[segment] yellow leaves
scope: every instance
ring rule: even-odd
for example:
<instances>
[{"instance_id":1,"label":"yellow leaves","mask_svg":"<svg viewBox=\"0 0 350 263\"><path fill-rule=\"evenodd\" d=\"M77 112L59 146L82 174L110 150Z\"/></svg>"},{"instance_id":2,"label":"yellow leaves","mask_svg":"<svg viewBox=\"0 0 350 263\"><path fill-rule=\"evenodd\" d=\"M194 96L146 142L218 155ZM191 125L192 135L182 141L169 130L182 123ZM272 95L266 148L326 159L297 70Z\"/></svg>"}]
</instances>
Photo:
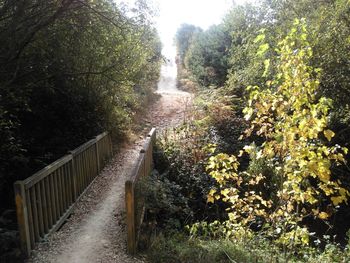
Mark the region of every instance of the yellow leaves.
<instances>
[{"instance_id":1,"label":"yellow leaves","mask_svg":"<svg viewBox=\"0 0 350 263\"><path fill-rule=\"evenodd\" d=\"M211 189L208 194L207 197L207 202L210 203L214 203L214 199L215 201L214 196L214 195L216 192L216 190L215 189Z\"/></svg>"},{"instance_id":2,"label":"yellow leaves","mask_svg":"<svg viewBox=\"0 0 350 263\"><path fill-rule=\"evenodd\" d=\"M264 68L265 68L263 73L263 77L266 77L268 73L270 66L270 59L266 59L265 61L264 59Z\"/></svg>"},{"instance_id":3,"label":"yellow leaves","mask_svg":"<svg viewBox=\"0 0 350 263\"><path fill-rule=\"evenodd\" d=\"M247 145L243 147L244 151L249 154L252 153L252 152L254 148L254 146L250 145L249 146Z\"/></svg>"},{"instance_id":4,"label":"yellow leaves","mask_svg":"<svg viewBox=\"0 0 350 263\"><path fill-rule=\"evenodd\" d=\"M227 196L230 192L231 191L227 188L223 190L221 190L220 194L221 192L221 195L225 196L223 197L227 197Z\"/></svg>"},{"instance_id":5,"label":"yellow leaves","mask_svg":"<svg viewBox=\"0 0 350 263\"><path fill-rule=\"evenodd\" d=\"M332 141L330 140L334 137L335 133L332 131L328 129L329 130L324 130L324 134L328 141Z\"/></svg>"},{"instance_id":6,"label":"yellow leaves","mask_svg":"<svg viewBox=\"0 0 350 263\"><path fill-rule=\"evenodd\" d=\"M329 215L325 212L320 212L318 215L319 218L323 220L325 220L329 218Z\"/></svg>"},{"instance_id":7,"label":"yellow leaves","mask_svg":"<svg viewBox=\"0 0 350 263\"><path fill-rule=\"evenodd\" d=\"M338 193L340 195L331 197L331 200L334 205L338 205L344 202L347 203L347 200L350 194L349 191L342 187L337 187Z\"/></svg>"},{"instance_id":8,"label":"yellow leaves","mask_svg":"<svg viewBox=\"0 0 350 263\"><path fill-rule=\"evenodd\" d=\"M243 111L245 120L248 120L246 121L250 120L251 116L252 117L254 110L251 108L245 108Z\"/></svg>"},{"instance_id":9,"label":"yellow leaves","mask_svg":"<svg viewBox=\"0 0 350 263\"><path fill-rule=\"evenodd\" d=\"M252 160L247 171L238 172L239 163L236 157L223 154L210 157L208 162L207 169L219 185L219 190L211 190L208 196L208 202L213 202L219 198L227 203L230 223L246 226L258 218L269 223L279 230L276 238L286 245L308 244L309 240L307 230L297 225L304 216L312 214L323 220L328 220L331 216L331 208L322 213L318 209L310 210L314 207L320 207L320 203L327 199L336 205L346 202L349 195L348 191L340 186L340 182L335 182L332 177L330 166L345 161L344 156L348 150L339 146L329 146L321 139L326 138L329 142L336 134L327 128L329 118L330 100L326 98L320 98L316 96L319 83L317 72L306 64L311 54L308 46L298 47L301 42L305 41L307 34L296 28L287 39L283 40L280 49L280 55L281 61L274 61L277 65L277 71L273 79L266 81L265 87L259 88L253 85L246 90L250 93L248 104L244 111L245 119L250 121L250 125L244 134L248 137L254 133L265 139L264 143L257 145L253 144L244 146L238 157L247 153ZM261 45L258 53L263 56L269 45ZM267 74L271 61L264 60L265 70L263 78ZM270 199L264 199L265 193L272 190ZM261 36L255 41L259 42L265 40Z\"/></svg>"},{"instance_id":10,"label":"yellow leaves","mask_svg":"<svg viewBox=\"0 0 350 263\"><path fill-rule=\"evenodd\" d=\"M206 169L213 178L221 185L225 185L228 181L232 180L239 181L239 177L237 173L236 172L238 169L239 163L234 155L230 155L221 153L215 156L211 156L208 161L208 163L206 167Z\"/></svg>"},{"instance_id":11,"label":"yellow leaves","mask_svg":"<svg viewBox=\"0 0 350 263\"><path fill-rule=\"evenodd\" d=\"M331 197L331 200L333 204L337 206L338 205L345 201L346 199L346 197L342 196L334 196L336 197Z\"/></svg>"},{"instance_id":12,"label":"yellow leaves","mask_svg":"<svg viewBox=\"0 0 350 263\"><path fill-rule=\"evenodd\" d=\"M263 56L269 48L269 44L267 43L260 45L257 53L258 56Z\"/></svg>"},{"instance_id":13,"label":"yellow leaves","mask_svg":"<svg viewBox=\"0 0 350 263\"><path fill-rule=\"evenodd\" d=\"M217 192L216 189L212 189L210 190L208 195L211 196L212 196Z\"/></svg>"},{"instance_id":14,"label":"yellow leaves","mask_svg":"<svg viewBox=\"0 0 350 263\"><path fill-rule=\"evenodd\" d=\"M254 43L258 43L263 41L264 39L265 41L265 34L261 34L259 35L254 39Z\"/></svg>"},{"instance_id":15,"label":"yellow leaves","mask_svg":"<svg viewBox=\"0 0 350 263\"><path fill-rule=\"evenodd\" d=\"M208 195L207 200L208 203L214 203L214 199L215 200L213 196Z\"/></svg>"}]
</instances>

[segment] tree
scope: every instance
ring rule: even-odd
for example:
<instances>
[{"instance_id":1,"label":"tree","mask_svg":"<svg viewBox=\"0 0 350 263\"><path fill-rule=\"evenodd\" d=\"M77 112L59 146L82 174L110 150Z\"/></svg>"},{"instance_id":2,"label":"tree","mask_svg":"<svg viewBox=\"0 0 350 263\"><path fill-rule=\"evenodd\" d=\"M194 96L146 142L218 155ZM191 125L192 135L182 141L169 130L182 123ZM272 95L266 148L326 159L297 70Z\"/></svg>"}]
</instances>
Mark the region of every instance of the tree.
<instances>
[{"instance_id":1,"label":"tree","mask_svg":"<svg viewBox=\"0 0 350 263\"><path fill-rule=\"evenodd\" d=\"M184 61L189 47L193 39L198 33L202 32L202 29L193 25L187 24L182 24L178 30L177 30L175 38L176 41L177 51L179 55L181 64L184 65Z\"/></svg>"},{"instance_id":2,"label":"tree","mask_svg":"<svg viewBox=\"0 0 350 263\"><path fill-rule=\"evenodd\" d=\"M188 48L185 59L185 66L194 76L198 83L204 86L214 85L219 86L223 86L226 80L228 65L228 52L231 42L229 34L225 31L223 25L213 26L207 30L198 34L193 38L192 42Z\"/></svg>"},{"instance_id":3,"label":"tree","mask_svg":"<svg viewBox=\"0 0 350 263\"><path fill-rule=\"evenodd\" d=\"M0 134L1 138L0 153L0 186L1 198L7 206L13 198L11 191L13 182L18 179L23 179L85 141L105 130L111 131L115 138L120 138L129 128L135 112L141 109L151 97L159 76L161 55L161 46L159 38L150 20L150 11L145 3L141 1L133 17L128 17L110 0L97 1L83 0L15 1L0 1L0 36L2 40L0 44Z\"/></svg>"},{"instance_id":4,"label":"tree","mask_svg":"<svg viewBox=\"0 0 350 263\"><path fill-rule=\"evenodd\" d=\"M260 144L252 144L244 147L245 152L249 154L254 162L263 161L271 170L272 174L257 172L253 169L238 172L239 163L236 157L223 154L211 157L207 168L212 176L218 183L220 189L211 189L207 200L212 202L216 199L222 199L230 204L229 216L230 222L245 227L255 224L262 226L261 219L270 229L266 232L285 245L307 244L309 239L306 229L300 226L303 218L312 214L324 220L331 216L330 205L336 206L347 201L350 192L343 187L331 170L331 165L339 165L345 162L344 156L348 150L337 145L333 146L328 145L335 133L327 128L328 123L331 100L324 97L319 97L319 70L315 69L308 65L312 55L312 50L307 40L308 36L305 21L296 20L290 32L278 45L278 51L279 56L276 76L271 80L266 81L266 87L252 86L248 87L250 95L248 105L244 110L246 119L250 120L251 126L246 132L247 137L254 132L265 140ZM258 35L257 40L263 40L265 37Z\"/></svg>"}]
</instances>

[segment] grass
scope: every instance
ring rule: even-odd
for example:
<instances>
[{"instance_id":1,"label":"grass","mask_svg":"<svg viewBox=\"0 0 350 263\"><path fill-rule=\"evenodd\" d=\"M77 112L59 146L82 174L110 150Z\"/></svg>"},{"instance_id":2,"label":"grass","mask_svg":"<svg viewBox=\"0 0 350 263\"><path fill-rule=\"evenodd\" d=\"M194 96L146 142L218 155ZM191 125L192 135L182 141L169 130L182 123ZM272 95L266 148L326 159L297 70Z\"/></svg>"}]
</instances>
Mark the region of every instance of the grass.
<instances>
[{"instance_id":1,"label":"grass","mask_svg":"<svg viewBox=\"0 0 350 263\"><path fill-rule=\"evenodd\" d=\"M216 240L207 240L199 238L189 238L183 234L178 234L171 237L166 237L162 235L157 236L150 247L147 251L148 262L157 263L227 263L268 263L289 262L328 263L344 263L349 262L350 258L349 245L346 249L341 249L335 245L330 244L322 251L312 248L296 249L296 251L290 251L286 253L269 241L257 236L253 239L249 240L230 240L226 239Z\"/></svg>"}]
</instances>

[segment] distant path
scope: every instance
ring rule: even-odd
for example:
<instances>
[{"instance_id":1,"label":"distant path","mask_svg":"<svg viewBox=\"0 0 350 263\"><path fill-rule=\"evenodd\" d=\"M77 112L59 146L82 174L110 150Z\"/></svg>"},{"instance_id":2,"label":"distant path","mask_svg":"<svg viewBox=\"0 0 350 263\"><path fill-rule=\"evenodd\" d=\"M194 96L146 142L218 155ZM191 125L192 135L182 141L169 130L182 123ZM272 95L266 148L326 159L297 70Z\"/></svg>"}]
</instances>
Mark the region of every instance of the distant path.
<instances>
[{"instance_id":1,"label":"distant path","mask_svg":"<svg viewBox=\"0 0 350 263\"><path fill-rule=\"evenodd\" d=\"M189 116L188 117L188 112L192 104L192 95L186 92L179 91L173 91L169 92L165 91L158 92L161 96L160 101L151 107L150 114L151 118L149 119L151 124L159 129L165 129L163 128L173 127L181 123L186 120Z\"/></svg>"},{"instance_id":2,"label":"distant path","mask_svg":"<svg viewBox=\"0 0 350 263\"><path fill-rule=\"evenodd\" d=\"M124 186L125 182L130 176L130 171L141 148L143 141L142 139L133 145L129 144L124 146L97 178L91 187L79 201L72 215L59 231L53 234L46 242L39 245L28 262L33 263L105 263L119 262L122 263L133 263L144 262L143 259L132 257L126 254L125 208L124 203ZM160 91L161 98L151 108L147 122L159 129L173 126L183 121L186 117L186 112L191 102L191 96L187 93L173 89L169 91Z\"/></svg>"}]
</instances>

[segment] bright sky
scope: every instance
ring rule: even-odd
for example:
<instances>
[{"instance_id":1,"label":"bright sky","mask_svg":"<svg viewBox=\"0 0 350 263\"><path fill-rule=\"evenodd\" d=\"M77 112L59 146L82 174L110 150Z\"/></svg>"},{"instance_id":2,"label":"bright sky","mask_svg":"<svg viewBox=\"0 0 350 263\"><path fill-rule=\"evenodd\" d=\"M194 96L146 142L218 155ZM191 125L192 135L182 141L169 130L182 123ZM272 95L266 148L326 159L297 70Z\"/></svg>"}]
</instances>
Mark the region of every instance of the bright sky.
<instances>
[{"instance_id":1,"label":"bright sky","mask_svg":"<svg viewBox=\"0 0 350 263\"><path fill-rule=\"evenodd\" d=\"M163 41L168 41L172 39L178 27L183 23L193 24L202 28L207 29L211 25L220 23L223 17L229 9L232 4L232 0L177 0L173 1L169 0L154 0L154 2L159 4L159 16L157 20L157 27Z\"/></svg>"},{"instance_id":2,"label":"bright sky","mask_svg":"<svg viewBox=\"0 0 350 263\"><path fill-rule=\"evenodd\" d=\"M233 2L238 3L246 2L243 0L172 0L150 0L159 11L159 15L156 19L156 25L165 49L170 48L173 42L174 36L178 27L183 23L193 24L206 30L211 25L220 23L222 19L232 5ZM123 2L129 4L134 2L136 0L114 0L117 2Z\"/></svg>"}]
</instances>

